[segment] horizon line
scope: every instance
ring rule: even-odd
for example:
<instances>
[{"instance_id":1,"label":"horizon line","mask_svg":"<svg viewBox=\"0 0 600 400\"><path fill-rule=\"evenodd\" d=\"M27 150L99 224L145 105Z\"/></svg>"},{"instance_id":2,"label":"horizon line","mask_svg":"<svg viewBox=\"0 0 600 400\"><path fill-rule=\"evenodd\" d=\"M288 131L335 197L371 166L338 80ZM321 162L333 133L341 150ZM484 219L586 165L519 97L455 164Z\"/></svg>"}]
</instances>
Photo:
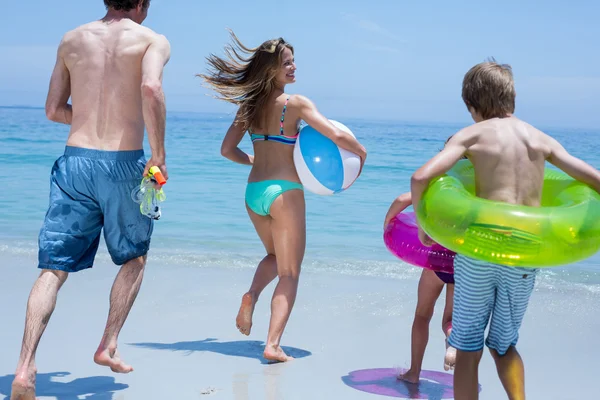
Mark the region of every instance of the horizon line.
<instances>
[{"instance_id":1,"label":"horizon line","mask_svg":"<svg viewBox=\"0 0 600 400\"><path fill-rule=\"evenodd\" d=\"M362 117L358 117L344 117L345 120L368 122L386 122L390 123L394 122L406 124L439 125L460 126L465 127L472 123L469 122L433 120L428 121L424 120L414 120L402 119L384 118ZM575 126L553 126L542 124L540 124L541 129L546 130L552 130L567 129L577 131L585 131L598 132L600 131L597 127ZM177 110L171 110L166 113L183 113L204 115L223 116L233 115L233 113L212 111L211 112L203 111ZM0 104L0 109L12 109L35 110L44 110L45 106L17 105L4 105ZM343 119L333 117L329 119Z\"/></svg>"}]
</instances>

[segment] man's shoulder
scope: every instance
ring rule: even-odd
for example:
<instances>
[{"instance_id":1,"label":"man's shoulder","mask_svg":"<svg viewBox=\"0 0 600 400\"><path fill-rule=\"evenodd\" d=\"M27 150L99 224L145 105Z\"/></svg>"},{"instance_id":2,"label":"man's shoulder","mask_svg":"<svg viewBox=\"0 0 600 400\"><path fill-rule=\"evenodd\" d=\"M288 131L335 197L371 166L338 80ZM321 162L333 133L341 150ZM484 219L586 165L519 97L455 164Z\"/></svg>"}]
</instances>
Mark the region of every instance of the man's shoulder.
<instances>
[{"instance_id":1,"label":"man's shoulder","mask_svg":"<svg viewBox=\"0 0 600 400\"><path fill-rule=\"evenodd\" d=\"M156 32L150 28L142 25L137 25L136 30L141 34L146 36L149 40L153 41L157 41L165 43L169 43L165 35Z\"/></svg>"}]
</instances>

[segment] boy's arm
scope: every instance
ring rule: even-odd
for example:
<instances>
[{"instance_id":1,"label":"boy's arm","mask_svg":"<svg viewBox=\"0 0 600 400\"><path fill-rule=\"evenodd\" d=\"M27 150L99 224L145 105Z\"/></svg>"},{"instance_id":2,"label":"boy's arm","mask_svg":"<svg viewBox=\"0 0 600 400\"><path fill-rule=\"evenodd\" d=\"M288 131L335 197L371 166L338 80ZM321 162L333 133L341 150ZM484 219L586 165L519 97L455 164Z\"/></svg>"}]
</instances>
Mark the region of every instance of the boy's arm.
<instances>
[{"instance_id":1,"label":"boy's arm","mask_svg":"<svg viewBox=\"0 0 600 400\"><path fill-rule=\"evenodd\" d=\"M559 142L554 139L549 137L550 154L546 160L565 172L574 179L590 186L600 194L600 171L578 158L568 153L564 147Z\"/></svg>"},{"instance_id":2,"label":"boy's arm","mask_svg":"<svg viewBox=\"0 0 600 400\"><path fill-rule=\"evenodd\" d=\"M445 173L453 167L467 152L467 141L470 135L462 131L453 136L444 147L444 149L414 173L411 178L411 194L413 207L416 213L422 196L431 181L435 178ZM425 234L419 226L419 238L424 245L430 246L434 243Z\"/></svg>"}]
</instances>

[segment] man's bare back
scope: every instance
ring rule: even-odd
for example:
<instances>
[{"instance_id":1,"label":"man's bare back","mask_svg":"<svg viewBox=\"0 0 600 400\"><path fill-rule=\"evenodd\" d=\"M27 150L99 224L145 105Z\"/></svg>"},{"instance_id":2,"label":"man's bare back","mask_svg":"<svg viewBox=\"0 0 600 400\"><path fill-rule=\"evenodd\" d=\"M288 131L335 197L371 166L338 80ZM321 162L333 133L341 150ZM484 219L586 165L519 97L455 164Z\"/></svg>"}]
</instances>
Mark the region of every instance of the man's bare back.
<instances>
[{"instance_id":1,"label":"man's bare back","mask_svg":"<svg viewBox=\"0 0 600 400\"><path fill-rule=\"evenodd\" d=\"M147 51L152 45L169 48L165 38L127 18L119 19L95 21L79 27L65 35L58 51L58 60L51 84L51 95L53 86L66 86L63 80L68 78L73 105L70 137L67 144L71 146L107 150L133 150L142 148L144 131L144 117L142 109L142 63ZM56 100L49 95L49 102Z\"/></svg>"}]
</instances>

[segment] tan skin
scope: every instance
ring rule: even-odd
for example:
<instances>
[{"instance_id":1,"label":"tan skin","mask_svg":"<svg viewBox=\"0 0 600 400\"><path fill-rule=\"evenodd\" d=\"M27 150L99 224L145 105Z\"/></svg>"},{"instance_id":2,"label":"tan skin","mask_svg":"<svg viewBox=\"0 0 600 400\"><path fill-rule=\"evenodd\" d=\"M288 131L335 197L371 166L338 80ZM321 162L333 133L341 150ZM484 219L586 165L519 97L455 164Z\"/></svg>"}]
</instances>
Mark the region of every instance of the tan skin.
<instances>
[{"instance_id":1,"label":"tan skin","mask_svg":"<svg viewBox=\"0 0 600 400\"><path fill-rule=\"evenodd\" d=\"M446 284L431 270L423 269L418 286L418 300L412 327L411 342L411 366L409 370L399 375L397 379L412 383L418 383L425 352L429 338L429 325L434 312L435 305L443 289ZM399 214L412 204L411 193L407 192L399 196L392 202L384 220L384 230L395 216ZM450 336L453 307L454 284L447 284L445 306L442 319L442 329L446 338ZM449 370L454 368L456 349L447 346L444 362L444 369Z\"/></svg>"},{"instance_id":2,"label":"tan skin","mask_svg":"<svg viewBox=\"0 0 600 400\"><path fill-rule=\"evenodd\" d=\"M282 350L280 343L282 335L292 310L296 297L300 272L305 250L306 236L305 207L304 194L302 190L290 190L279 196L272 204L269 216L262 216L255 213L247 207L248 214L265 248L267 255L259 264L249 291L243 296L236 324L241 333L249 335L251 330L254 307L262 291L275 278L279 278L271 303L271 318L264 356L268 361L283 362L293 359ZM254 143L254 156L246 154L238 147L248 128L234 122L229 129L223 141L221 151L223 156L235 162L252 166L248 182L278 179L300 183L293 161L293 147L270 141L262 141ZM354 138L338 129L323 116L309 99L299 95L294 95L289 100L284 123L284 134L291 136L296 134L298 121L303 120L341 147L360 156L363 166L366 159L366 152L363 146ZM251 127L254 133L278 135L280 130L280 117L287 96L284 92L285 86L295 82L296 67L293 53L286 47L283 52L281 65L276 77L277 88L269 97L266 127Z\"/></svg>"},{"instance_id":3,"label":"tan skin","mask_svg":"<svg viewBox=\"0 0 600 400\"><path fill-rule=\"evenodd\" d=\"M560 143L537 129L511 115L501 118L484 119L475 110L469 109L476 124L460 131L449 140L444 149L413 174L411 182L411 188L413 207L417 209L424 191L432 180L450 170L464 155L474 164L477 196L489 200L536 207L540 205L545 161L549 162L565 172L573 178L590 186L600 193L600 171L568 153ZM515 347L510 347L507 353L501 357L496 351L490 350L496 362L498 374L510 400L525 400L524 367L523 362ZM469 400L478 398L478 366L483 352L465 352L457 350L454 390L456 398ZM420 240L429 246L433 241L420 229Z\"/></svg>"},{"instance_id":4,"label":"tan skin","mask_svg":"<svg viewBox=\"0 0 600 400\"><path fill-rule=\"evenodd\" d=\"M137 7L126 12L110 9L102 20L83 25L65 35L58 48L56 64L52 74L46 104L46 115L51 121L71 125L67 145L102 150L137 150L143 148L144 127L148 132L152 155L146 166L145 174L151 166L157 165L168 179L164 144L166 111L162 83L163 68L170 58L170 46L167 39L140 25L148 15L140 2ZM61 271L43 270L32 289L28 302L26 324L21 354L12 388L11 400L24 400L35 399L35 379L36 375L35 356L38 344L56 304L57 293L69 275ZM123 264L111 290L109 317L103 336L94 357L96 363L110 368L113 372L128 373L134 369L122 361L117 350L117 339L141 285L146 259L145 255ZM67 104L70 97L73 104Z\"/></svg>"}]
</instances>

